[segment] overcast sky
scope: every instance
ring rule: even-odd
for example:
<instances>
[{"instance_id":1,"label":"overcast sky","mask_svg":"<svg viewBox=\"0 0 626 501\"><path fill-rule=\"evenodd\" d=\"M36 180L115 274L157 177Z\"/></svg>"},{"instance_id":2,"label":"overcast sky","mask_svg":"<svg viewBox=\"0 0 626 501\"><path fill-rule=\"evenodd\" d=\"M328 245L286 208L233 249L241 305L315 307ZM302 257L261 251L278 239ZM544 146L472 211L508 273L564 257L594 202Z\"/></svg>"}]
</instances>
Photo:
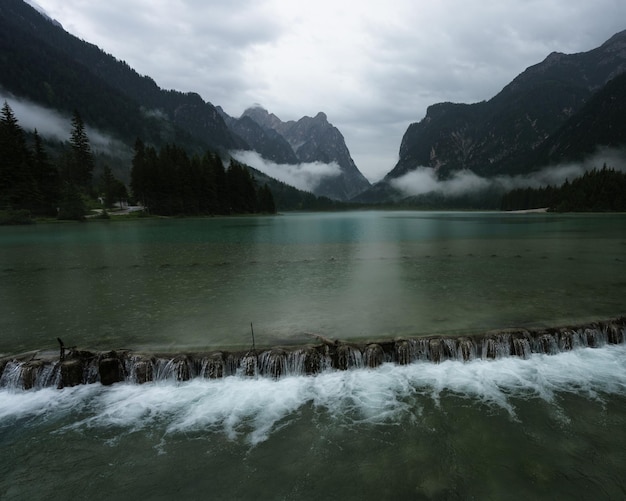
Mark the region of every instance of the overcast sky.
<instances>
[{"instance_id":1,"label":"overcast sky","mask_svg":"<svg viewBox=\"0 0 626 501\"><path fill-rule=\"evenodd\" d=\"M395 166L402 136L409 124L423 119L428 105L443 101L474 102L489 99L526 68L543 60L552 51L571 53L591 50L626 27L626 2L620 0L171 0L35 0L68 31L124 61L140 73L151 76L161 88L196 92L215 105L221 105L228 114L237 117L248 107L258 103L285 121L324 111L331 123L340 129L359 169L372 181L377 181Z\"/></svg>"}]
</instances>

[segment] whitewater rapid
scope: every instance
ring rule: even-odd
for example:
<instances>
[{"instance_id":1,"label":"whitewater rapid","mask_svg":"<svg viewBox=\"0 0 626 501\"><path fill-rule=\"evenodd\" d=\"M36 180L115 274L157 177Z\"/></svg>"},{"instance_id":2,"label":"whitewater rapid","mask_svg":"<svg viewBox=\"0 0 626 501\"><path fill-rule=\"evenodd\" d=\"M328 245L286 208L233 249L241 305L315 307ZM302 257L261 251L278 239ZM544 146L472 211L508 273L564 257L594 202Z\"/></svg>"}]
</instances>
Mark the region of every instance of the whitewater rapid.
<instances>
[{"instance_id":1,"label":"whitewater rapid","mask_svg":"<svg viewBox=\"0 0 626 501\"><path fill-rule=\"evenodd\" d=\"M8 426L63 423L55 432L62 434L70 430L116 429L122 434L158 428L165 436L201 431L224 434L230 440L243 439L252 446L264 441L309 406L317 413L324 413L337 423L391 424L408 419L419 425L420 410L426 401L437 403L442 396L454 395L497 410L503 410L516 421L516 403L521 400L541 400L559 409L559 395L569 393L600 401L613 395L626 396L626 344L592 348L582 348L554 355L534 354L526 359L513 357L490 360L477 359L467 362L448 360L438 364L419 362L407 365L385 363L376 369L362 368L344 371L328 371L313 375L286 376L279 379L236 375L218 379L195 378L187 381L164 380L149 382L142 385L123 383L107 386L98 383L58 389L51 387L28 391L8 388L0 389L0 428Z\"/></svg>"}]
</instances>

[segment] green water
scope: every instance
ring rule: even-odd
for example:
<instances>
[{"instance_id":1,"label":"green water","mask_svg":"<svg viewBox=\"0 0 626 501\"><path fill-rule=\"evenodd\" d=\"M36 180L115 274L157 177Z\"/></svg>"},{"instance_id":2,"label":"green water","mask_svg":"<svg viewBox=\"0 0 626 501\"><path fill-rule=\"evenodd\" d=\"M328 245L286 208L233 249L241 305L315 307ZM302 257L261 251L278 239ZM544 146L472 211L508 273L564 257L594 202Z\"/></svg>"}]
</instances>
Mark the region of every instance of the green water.
<instances>
[{"instance_id":1,"label":"green water","mask_svg":"<svg viewBox=\"0 0 626 501\"><path fill-rule=\"evenodd\" d=\"M218 380L160 381L137 385L127 383L30 390L0 387L0 500L264 499L293 500L429 499L433 500L626 499L626 344L519 359L428 362L270 379L233 376ZM57 335L67 344L93 348L201 349L222 346L249 347L251 321L259 344L310 342L309 332L342 339L473 332L509 327L574 323L626 314L626 215L581 215L469 213L359 212L332 214L290 214L274 217L125 221L0 228L0 354L55 348Z\"/></svg>"},{"instance_id":2,"label":"green water","mask_svg":"<svg viewBox=\"0 0 626 501\"><path fill-rule=\"evenodd\" d=\"M55 347L58 336L68 345L98 348L204 349L219 346L249 346L251 321L260 344L304 343L312 333L343 339L483 331L490 329L580 321L623 314L626 308L626 215L581 215L470 213L358 212L323 214L293 214L271 217L159 220L42 225L0 229L0 354Z\"/></svg>"},{"instance_id":3,"label":"green water","mask_svg":"<svg viewBox=\"0 0 626 501\"><path fill-rule=\"evenodd\" d=\"M220 381L197 380L181 383L120 384L106 388L98 384L72 388L19 392L0 391L0 498L13 500L206 499L354 500L403 499L541 499L618 500L626 493L626 346L622 345L547 356L537 355L525 360L511 358L495 361L425 363L323 374L315 377L287 377L279 380L230 377Z\"/></svg>"}]
</instances>

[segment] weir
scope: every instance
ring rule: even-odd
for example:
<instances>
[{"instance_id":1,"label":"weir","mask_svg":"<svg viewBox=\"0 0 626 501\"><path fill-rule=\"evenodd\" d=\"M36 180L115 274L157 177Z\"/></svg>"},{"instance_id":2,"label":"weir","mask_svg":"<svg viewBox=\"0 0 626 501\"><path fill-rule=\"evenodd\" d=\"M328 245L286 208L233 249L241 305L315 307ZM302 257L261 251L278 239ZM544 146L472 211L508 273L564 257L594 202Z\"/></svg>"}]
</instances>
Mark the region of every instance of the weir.
<instances>
[{"instance_id":1,"label":"weir","mask_svg":"<svg viewBox=\"0 0 626 501\"><path fill-rule=\"evenodd\" d=\"M279 378L290 375L312 375L331 370L348 370L358 368L375 368L385 363L405 365L417 362L441 363L447 360L466 362L478 359L497 359L505 357L529 358L533 353L550 355L581 348L596 348L609 344L623 344L626 339L626 316L613 319L575 326L540 329L513 329L468 336L435 336L397 339L362 343L349 343L317 336L318 343L304 346L282 347L237 352L221 351L168 354L135 353L128 350L101 352L73 349L62 350L59 356L50 356L36 352L0 359L0 388L26 390L53 387L61 388L94 383L109 385L121 382L136 384L165 380L186 381L195 378L219 379L230 376Z\"/></svg>"}]
</instances>

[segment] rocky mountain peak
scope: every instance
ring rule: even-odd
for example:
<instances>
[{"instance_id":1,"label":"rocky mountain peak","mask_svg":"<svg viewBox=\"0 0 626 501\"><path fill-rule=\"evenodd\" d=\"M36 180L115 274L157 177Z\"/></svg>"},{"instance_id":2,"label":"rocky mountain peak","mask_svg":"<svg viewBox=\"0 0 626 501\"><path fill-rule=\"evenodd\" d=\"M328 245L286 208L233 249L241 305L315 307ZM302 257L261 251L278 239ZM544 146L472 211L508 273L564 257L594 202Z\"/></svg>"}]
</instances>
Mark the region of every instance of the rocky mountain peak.
<instances>
[{"instance_id":1,"label":"rocky mountain peak","mask_svg":"<svg viewBox=\"0 0 626 501\"><path fill-rule=\"evenodd\" d=\"M340 169L340 175L324 179L313 192L316 194L339 200L348 200L370 187L369 182L358 169L351 157L343 136L339 130L329 122L326 114L320 111L313 117L305 116L296 121L284 122L261 106L254 106L245 110L240 119L227 120L230 129L247 141L251 149L255 151L265 158L279 164L302 163L320 163L325 164L336 163ZM250 122L254 122L259 128L254 128Z\"/></svg>"},{"instance_id":2,"label":"rocky mountain peak","mask_svg":"<svg viewBox=\"0 0 626 501\"><path fill-rule=\"evenodd\" d=\"M269 113L266 109L259 105L255 105L243 111L242 117L246 116L252 119L258 124L263 127L270 129L275 129L279 128L283 123L275 114Z\"/></svg>"},{"instance_id":3,"label":"rocky mountain peak","mask_svg":"<svg viewBox=\"0 0 626 501\"><path fill-rule=\"evenodd\" d=\"M610 38L603 44L602 44L601 48L622 48L622 49L626 47L626 30L617 33Z\"/></svg>"}]
</instances>

